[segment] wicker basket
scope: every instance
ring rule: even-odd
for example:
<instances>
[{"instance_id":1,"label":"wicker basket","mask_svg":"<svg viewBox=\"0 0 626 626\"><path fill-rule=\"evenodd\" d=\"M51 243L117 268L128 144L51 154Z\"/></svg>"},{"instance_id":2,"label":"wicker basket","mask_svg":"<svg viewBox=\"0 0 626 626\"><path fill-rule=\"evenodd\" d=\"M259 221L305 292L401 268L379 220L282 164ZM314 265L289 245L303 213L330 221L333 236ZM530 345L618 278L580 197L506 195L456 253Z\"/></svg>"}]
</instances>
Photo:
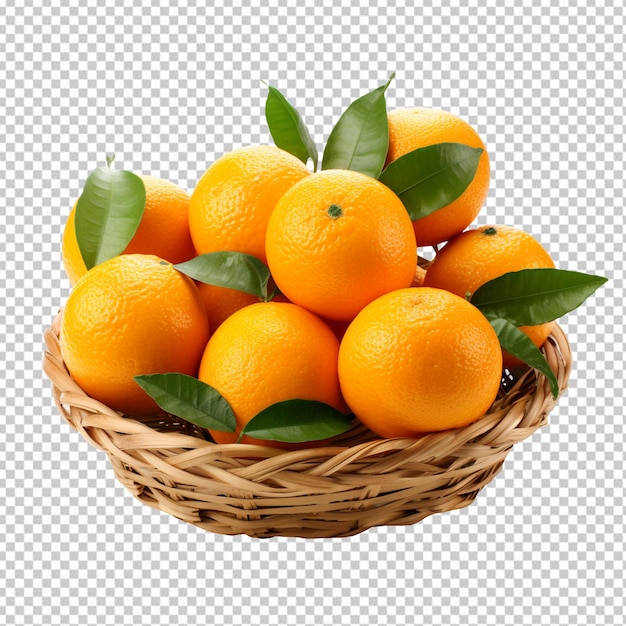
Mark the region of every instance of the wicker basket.
<instances>
[{"instance_id":1,"label":"wicker basket","mask_svg":"<svg viewBox=\"0 0 626 626\"><path fill-rule=\"evenodd\" d=\"M45 334L44 369L51 381L55 402L62 415L90 444L106 452L119 481L146 504L203 529L220 534L255 536L340 537L354 535L374 526L415 524L430 515L466 507L474 500L480 490L496 476L512 446L547 424L547 416L555 402L545 377L527 368L507 392L502 391L486 415L466 428L428 435L418 439L381 439L359 424L327 446L286 452L262 446L242 444L215 445L201 429L168 415L140 419L125 417L85 394L70 376L62 360L58 338L61 313ZM543 349L563 391L567 386L571 365L571 355L567 338L557 325Z\"/></svg>"}]
</instances>

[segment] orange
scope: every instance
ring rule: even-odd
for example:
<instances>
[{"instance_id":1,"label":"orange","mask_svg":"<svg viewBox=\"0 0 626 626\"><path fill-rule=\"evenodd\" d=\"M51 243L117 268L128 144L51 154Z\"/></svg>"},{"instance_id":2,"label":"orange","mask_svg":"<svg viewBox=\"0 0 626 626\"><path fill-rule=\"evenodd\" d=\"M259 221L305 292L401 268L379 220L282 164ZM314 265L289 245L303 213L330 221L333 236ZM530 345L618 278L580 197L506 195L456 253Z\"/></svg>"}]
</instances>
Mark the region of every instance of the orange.
<instances>
[{"instance_id":1,"label":"orange","mask_svg":"<svg viewBox=\"0 0 626 626\"><path fill-rule=\"evenodd\" d=\"M508 226L496 225L489 225L467 231L450 240L436 255L427 271L424 285L445 289L462 297L467 297L477 290L483 284L506 273L530 268L554 268L554 263L549 254L535 238L525 231ZM550 333L554 322L549 322L544 324L520 327L538 347L542 345ZM505 353L504 363L506 367L518 367L524 364L509 353Z\"/></svg>"},{"instance_id":2,"label":"orange","mask_svg":"<svg viewBox=\"0 0 626 626\"><path fill-rule=\"evenodd\" d=\"M416 437L423 433L463 427L484 415L496 397L501 381L502 355L496 334L484 316L466 300L443 290L422 287L402 289L382 296L363 309L351 323L341 342L338 365L341 389L348 406L363 423L381 437Z\"/></svg>"},{"instance_id":3,"label":"orange","mask_svg":"<svg viewBox=\"0 0 626 626\"><path fill-rule=\"evenodd\" d=\"M213 332L229 317L235 312L246 306L259 302L259 298L250 294L234 289L201 283L197 283L198 289L206 310L211 332Z\"/></svg>"},{"instance_id":4,"label":"orange","mask_svg":"<svg viewBox=\"0 0 626 626\"><path fill-rule=\"evenodd\" d=\"M387 158L387 164L405 154L417 149L440 143L460 143L483 149L474 178L470 184L458 198L446 206L425 217L414 222L416 237L418 246L434 246L449 239L469 226L478 214L486 199L490 180L490 166L489 157L481 137L467 122L449 112L430 108L401 108L388 112L389 132L389 146Z\"/></svg>"},{"instance_id":5,"label":"orange","mask_svg":"<svg viewBox=\"0 0 626 626\"><path fill-rule=\"evenodd\" d=\"M237 420L237 433L211 432L217 443L235 442L241 428L263 409L277 402L292 399L316 400L331 405L340 410L346 409L340 394L337 371L338 339L323 321L311 313L293 303L259 302L235 312L213 334L206 347L199 370L199 379L214 387L229 402ZM260 443L255 438L244 436L243 443ZM276 442L261 442L280 447Z\"/></svg>"},{"instance_id":6,"label":"orange","mask_svg":"<svg viewBox=\"0 0 626 626\"><path fill-rule=\"evenodd\" d=\"M211 332L213 332L231 315L238 310L246 306L262 301L259 297L234 289L196 282L207 313ZM290 302L282 293L278 293L270 299L275 302ZM270 276L270 278L267 288L269 294L273 293L275 286Z\"/></svg>"},{"instance_id":7,"label":"orange","mask_svg":"<svg viewBox=\"0 0 626 626\"><path fill-rule=\"evenodd\" d=\"M415 273L413 281L410 286L413 287L420 287L424 286L424 284L426 273L426 269L419 265L417 265L415 269Z\"/></svg>"},{"instance_id":8,"label":"orange","mask_svg":"<svg viewBox=\"0 0 626 626\"><path fill-rule=\"evenodd\" d=\"M309 175L309 171L303 163L294 156L276 147L260 145L240 148L223 156L210 166L201 178L191 196L189 215L191 235L198 254L220 251L237 251L250 254L265 262L265 233L270 214L280 197L296 182Z\"/></svg>"},{"instance_id":9,"label":"orange","mask_svg":"<svg viewBox=\"0 0 626 626\"><path fill-rule=\"evenodd\" d=\"M193 281L179 272L169 263L153 255L130 254L117 256L94 267L76 283L66 303L61 321L60 340L64 361L72 377L87 394L116 410L133 415L157 413L158 407L133 379L135 375L175 372L196 376L201 357L209 336L207 317L197 289Z\"/></svg>"},{"instance_id":10,"label":"orange","mask_svg":"<svg viewBox=\"0 0 626 626\"><path fill-rule=\"evenodd\" d=\"M409 286L414 278L417 255L414 232L404 205L394 193L375 179L353 171L341 170L327 170L312 175L297 183L281 197L271 216L266 237L267 262L276 284L289 300L306 308L323 317L336 320L350 320L367 304L380 295L396 289Z\"/></svg>"},{"instance_id":11,"label":"orange","mask_svg":"<svg viewBox=\"0 0 626 626\"><path fill-rule=\"evenodd\" d=\"M124 251L125 254L139 253L156 255L172 263L180 263L188 260L195 256L195 252L189 231L188 220L189 196L185 190L173 183L153 176L139 175L144 183L146 191L146 202L142 219L133 238ZM66 273L72 285L87 271L77 243L74 220L76 204L74 204L65 227L62 244L62 258Z\"/></svg>"}]
</instances>

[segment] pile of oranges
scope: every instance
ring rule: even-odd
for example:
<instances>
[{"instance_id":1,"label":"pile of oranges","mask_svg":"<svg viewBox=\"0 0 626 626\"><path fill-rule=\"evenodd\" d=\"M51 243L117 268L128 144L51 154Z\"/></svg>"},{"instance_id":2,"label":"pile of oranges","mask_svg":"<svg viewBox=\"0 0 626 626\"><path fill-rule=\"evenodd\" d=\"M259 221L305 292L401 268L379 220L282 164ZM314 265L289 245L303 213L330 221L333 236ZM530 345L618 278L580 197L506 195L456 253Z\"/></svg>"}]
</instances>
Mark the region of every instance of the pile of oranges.
<instances>
[{"instance_id":1,"label":"pile of oranges","mask_svg":"<svg viewBox=\"0 0 626 626\"><path fill-rule=\"evenodd\" d=\"M389 111L388 163L417 148L445 142L456 142L483 149L473 181L454 202L413 222L399 197L379 180L354 171L330 169L312 173L301 160L275 146L247 146L223 155L208 168L190 195L173 183L145 175L146 202L141 224L125 252L87 270L77 243L72 210L63 237L63 262L73 288L63 311L60 339L65 364L75 381L92 397L125 414L138 417L159 411L155 401L134 381L135 376L172 371L192 376L216 389L232 408L237 424L235 432L211 431L217 443L235 442L241 429L262 410L281 401L299 399L318 401L357 418L381 437L416 437L423 433L462 427L485 415L499 391L503 368L520 364L502 350L492 325L466 297L492 278L520 269L555 267L549 255L531 235L501 224L468 229L486 201L490 175L489 157L481 138L469 124L449 112L414 107ZM269 267L274 297L264 299L228 287L199 283L176 269L174 265L217 250L251 254ZM550 333L550 323L523 329L539 347ZM420 246L442 246L427 269L418 263ZM245 436L243 442L259 442Z\"/></svg>"}]
</instances>

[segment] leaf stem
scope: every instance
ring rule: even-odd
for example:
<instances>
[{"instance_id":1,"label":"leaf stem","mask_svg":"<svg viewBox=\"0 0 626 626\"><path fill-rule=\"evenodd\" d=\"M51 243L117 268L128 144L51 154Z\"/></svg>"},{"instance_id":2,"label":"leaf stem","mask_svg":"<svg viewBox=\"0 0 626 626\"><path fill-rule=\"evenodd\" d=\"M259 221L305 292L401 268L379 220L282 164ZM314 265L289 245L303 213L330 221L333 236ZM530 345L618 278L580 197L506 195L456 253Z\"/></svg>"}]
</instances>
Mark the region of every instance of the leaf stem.
<instances>
[{"instance_id":1,"label":"leaf stem","mask_svg":"<svg viewBox=\"0 0 626 626\"><path fill-rule=\"evenodd\" d=\"M267 297L262 298L264 302L270 302L276 297L282 294L282 293L278 287L276 286L269 295L265 296Z\"/></svg>"},{"instance_id":2,"label":"leaf stem","mask_svg":"<svg viewBox=\"0 0 626 626\"><path fill-rule=\"evenodd\" d=\"M342 216L343 214L343 210L341 206L337 204L331 204L327 210L327 212L328 216L332 219L336 219Z\"/></svg>"}]
</instances>

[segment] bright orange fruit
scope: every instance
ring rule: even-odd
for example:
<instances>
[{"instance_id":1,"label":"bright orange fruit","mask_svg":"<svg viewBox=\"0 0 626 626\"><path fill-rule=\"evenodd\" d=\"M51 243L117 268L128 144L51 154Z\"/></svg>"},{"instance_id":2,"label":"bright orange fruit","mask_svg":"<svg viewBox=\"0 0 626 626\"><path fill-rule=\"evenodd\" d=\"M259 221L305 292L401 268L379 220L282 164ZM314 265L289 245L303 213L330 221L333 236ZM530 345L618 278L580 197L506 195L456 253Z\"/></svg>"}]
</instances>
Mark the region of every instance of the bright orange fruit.
<instances>
[{"instance_id":1,"label":"bright orange fruit","mask_svg":"<svg viewBox=\"0 0 626 626\"><path fill-rule=\"evenodd\" d=\"M124 254L153 254L174 264L189 260L196 255L192 242L188 224L189 194L176 184L153 176L139 175L144 183L146 191L146 202L142 219L133 238L124 251ZM76 238L74 219L76 207L75 203L70 213L64 231L62 245L62 258L65 270L72 285L87 272Z\"/></svg>"},{"instance_id":2,"label":"bright orange fruit","mask_svg":"<svg viewBox=\"0 0 626 626\"><path fill-rule=\"evenodd\" d=\"M220 251L237 251L253 255L265 262L265 233L270 215L280 197L295 183L310 174L305 165L294 156L274 146L259 145L237 149L223 156L210 166L199 181L191 196L189 212L189 220L192 239L198 254Z\"/></svg>"},{"instance_id":3,"label":"bright orange fruit","mask_svg":"<svg viewBox=\"0 0 626 626\"><path fill-rule=\"evenodd\" d=\"M304 307L325 318L337 320L350 320L369 302L387 292L410 285L414 277L417 256L414 232L404 205L394 193L375 179L353 171L341 170L327 170L311 175L297 183L282 196L271 215L266 236L267 261L276 284L289 300Z\"/></svg>"},{"instance_id":4,"label":"bright orange fruit","mask_svg":"<svg viewBox=\"0 0 626 626\"><path fill-rule=\"evenodd\" d=\"M217 443L230 443L236 441L241 428L262 410L277 402L293 399L318 400L341 410L346 409L340 394L337 370L339 341L325 323L312 313L292 303L270 302L258 302L235 312L213 334L206 347L199 370L199 379L214 387L229 402L237 421L237 433L211 432ZM255 438L244 436L243 443L260 443ZM260 442L277 447L290 447L276 442Z\"/></svg>"},{"instance_id":5,"label":"bright orange fruit","mask_svg":"<svg viewBox=\"0 0 626 626\"><path fill-rule=\"evenodd\" d=\"M451 203L429 215L414 222L417 246L431 246L446 241L469 226L478 214L486 199L490 180L490 166L489 157L482 139L471 125L462 119L449 112L435 109L414 107L396 109L388 112L389 134L389 146L387 158L387 164L403 155L416 149L440 143L460 143L483 149L473 181L459 197Z\"/></svg>"},{"instance_id":6,"label":"bright orange fruit","mask_svg":"<svg viewBox=\"0 0 626 626\"><path fill-rule=\"evenodd\" d=\"M415 269L415 273L413 281L410 286L413 287L420 287L424 286L424 283L426 274L426 270L418 264Z\"/></svg>"},{"instance_id":7,"label":"bright orange fruit","mask_svg":"<svg viewBox=\"0 0 626 626\"><path fill-rule=\"evenodd\" d=\"M463 297L470 295L485 283L506 273L525 269L540 268L554 268L554 263L549 254L533 236L522 230L508 226L498 225L489 225L467 231L450 240L437 254L428 268L424 282L425 286L441 288ZM550 333L554 322L531 326L524 326L519 328L528 335L538 347L542 345ZM520 360L505 352L504 357L504 365L510 368L524 365Z\"/></svg>"},{"instance_id":8,"label":"bright orange fruit","mask_svg":"<svg viewBox=\"0 0 626 626\"><path fill-rule=\"evenodd\" d=\"M502 356L497 336L487 320L475 307L462 298L443 290L422 287L402 289L382 296L365 307L350 324L341 343L338 366L341 389L348 406L362 422L381 437L414 437L427 432L463 427L484 415L495 399L500 385L502 369Z\"/></svg>"},{"instance_id":9,"label":"bright orange fruit","mask_svg":"<svg viewBox=\"0 0 626 626\"><path fill-rule=\"evenodd\" d=\"M196 376L201 357L209 336L207 317L197 289L193 281L179 272L169 263L153 255L129 254L115 257L94 267L76 283L64 307L60 332L60 343L64 361L72 377L87 394L114 409L132 415L142 415L160 412L157 406L132 378L136 375L175 372Z\"/></svg>"},{"instance_id":10,"label":"bright orange fruit","mask_svg":"<svg viewBox=\"0 0 626 626\"><path fill-rule=\"evenodd\" d=\"M229 317L238 310L255 303L259 302L259 298L250 294L234 289L201 283L197 283L198 289L206 310L211 331L213 332Z\"/></svg>"}]
</instances>

